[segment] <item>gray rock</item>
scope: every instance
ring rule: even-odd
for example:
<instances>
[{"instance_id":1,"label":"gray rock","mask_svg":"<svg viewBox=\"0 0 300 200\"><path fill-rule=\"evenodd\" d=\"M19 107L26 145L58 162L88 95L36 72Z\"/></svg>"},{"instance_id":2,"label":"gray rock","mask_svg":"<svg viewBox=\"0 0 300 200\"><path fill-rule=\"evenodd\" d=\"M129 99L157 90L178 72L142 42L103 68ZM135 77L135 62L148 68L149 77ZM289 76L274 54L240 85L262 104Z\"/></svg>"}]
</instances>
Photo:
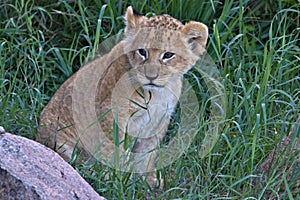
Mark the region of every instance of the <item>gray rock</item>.
<instances>
[{"instance_id":1,"label":"gray rock","mask_svg":"<svg viewBox=\"0 0 300 200\"><path fill-rule=\"evenodd\" d=\"M37 199L50 200L54 199L57 200L61 199L66 200L72 199L79 200L101 200L105 198L99 196L85 180L67 163L56 153L50 149L34 141L18 136L7 133L3 133L4 129L0 126L0 200L5 199L22 199L26 200Z\"/></svg>"}]
</instances>

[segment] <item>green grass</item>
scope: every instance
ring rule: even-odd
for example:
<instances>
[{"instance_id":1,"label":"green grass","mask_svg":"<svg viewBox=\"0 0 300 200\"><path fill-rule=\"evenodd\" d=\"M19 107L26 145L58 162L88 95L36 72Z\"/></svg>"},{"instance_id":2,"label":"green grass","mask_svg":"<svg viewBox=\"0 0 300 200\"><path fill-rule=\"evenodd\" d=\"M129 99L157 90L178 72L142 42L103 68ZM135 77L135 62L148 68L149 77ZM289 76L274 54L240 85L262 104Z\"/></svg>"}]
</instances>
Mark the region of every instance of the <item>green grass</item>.
<instances>
[{"instance_id":1,"label":"green grass","mask_svg":"<svg viewBox=\"0 0 300 200\"><path fill-rule=\"evenodd\" d=\"M295 170L292 179L287 175L279 176L280 170L294 168L300 152L280 151L280 146L276 147L289 132L292 124L296 122L300 112L300 6L299 1L293 0L263 1L221 1L183 1L179 0L167 1L119 1L80 0L72 1L28 1L22 0L14 1L2 0L0 6L0 125L11 133L35 139L39 114L54 93L65 80L96 53L99 42L122 31L124 27L122 17L128 5L132 5L142 13L148 15L167 13L185 22L191 20L201 21L208 25L210 33L207 50L217 65L223 78L227 96L226 119L225 127L218 142L212 152L201 160L197 152L200 148L202 136L198 135L186 153L171 165L163 169L165 184L163 191L150 191L146 195L143 188L148 186L137 174L130 178L130 174L106 169L98 163L76 166L80 173L94 188L99 194L109 199L192 199L267 199L271 198L290 199L300 199L293 191L296 181L300 179L299 168ZM279 152L273 168L264 176L256 171L273 149ZM298 128L289 147L292 148L300 132Z\"/></svg>"}]
</instances>

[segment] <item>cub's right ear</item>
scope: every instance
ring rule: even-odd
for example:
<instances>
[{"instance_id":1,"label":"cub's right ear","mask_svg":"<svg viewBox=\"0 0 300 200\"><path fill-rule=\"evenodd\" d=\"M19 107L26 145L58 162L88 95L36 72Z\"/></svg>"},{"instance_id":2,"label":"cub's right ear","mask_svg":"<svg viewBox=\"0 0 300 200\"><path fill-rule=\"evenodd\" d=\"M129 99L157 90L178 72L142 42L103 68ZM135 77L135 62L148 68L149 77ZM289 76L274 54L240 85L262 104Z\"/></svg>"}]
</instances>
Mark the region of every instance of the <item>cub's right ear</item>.
<instances>
[{"instance_id":1,"label":"cub's right ear","mask_svg":"<svg viewBox=\"0 0 300 200\"><path fill-rule=\"evenodd\" d=\"M147 18L139 13L131 6L130 5L127 9L126 13L124 19L125 17L125 26L126 24L125 30L125 34L129 33L132 29L138 28L140 24L143 20L147 19Z\"/></svg>"}]
</instances>

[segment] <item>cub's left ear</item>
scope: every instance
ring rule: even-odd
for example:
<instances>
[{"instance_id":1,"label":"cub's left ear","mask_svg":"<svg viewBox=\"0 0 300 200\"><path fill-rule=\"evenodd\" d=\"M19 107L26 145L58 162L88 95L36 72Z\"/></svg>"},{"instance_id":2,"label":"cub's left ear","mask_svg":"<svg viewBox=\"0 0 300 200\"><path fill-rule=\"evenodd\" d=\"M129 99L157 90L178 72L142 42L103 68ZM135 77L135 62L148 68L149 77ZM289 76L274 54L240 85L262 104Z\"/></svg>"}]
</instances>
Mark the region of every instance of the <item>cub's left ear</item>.
<instances>
[{"instance_id":1,"label":"cub's left ear","mask_svg":"<svg viewBox=\"0 0 300 200\"><path fill-rule=\"evenodd\" d=\"M207 26L202 23L193 21L192 21L188 23L184 25L184 26L182 29L182 34L183 32L186 36L191 46L191 49L195 55L201 55L205 52L205 48L207 43L208 35L208 30Z\"/></svg>"}]
</instances>

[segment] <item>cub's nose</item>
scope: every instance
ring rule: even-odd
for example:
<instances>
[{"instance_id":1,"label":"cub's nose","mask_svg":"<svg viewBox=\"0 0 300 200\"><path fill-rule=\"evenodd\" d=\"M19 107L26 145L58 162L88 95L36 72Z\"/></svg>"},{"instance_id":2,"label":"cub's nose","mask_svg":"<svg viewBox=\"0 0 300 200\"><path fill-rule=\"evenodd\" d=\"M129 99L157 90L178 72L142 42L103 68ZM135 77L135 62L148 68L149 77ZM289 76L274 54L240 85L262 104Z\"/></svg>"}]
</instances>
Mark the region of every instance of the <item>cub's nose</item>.
<instances>
[{"instance_id":1,"label":"cub's nose","mask_svg":"<svg viewBox=\"0 0 300 200\"><path fill-rule=\"evenodd\" d=\"M160 71L157 66L152 66L154 65L149 66L147 65L145 66L144 67L144 73L146 78L151 82L158 78L159 74L159 70Z\"/></svg>"},{"instance_id":2,"label":"cub's nose","mask_svg":"<svg viewBox=\"0 0 300 200\"><path fill-rule=\"evenodd\" d=\"M154 74L148 75L147 74L145 75L147 79L151 82L155 80L158 76L158 74Z\"/></svg>"}]
</instances>

